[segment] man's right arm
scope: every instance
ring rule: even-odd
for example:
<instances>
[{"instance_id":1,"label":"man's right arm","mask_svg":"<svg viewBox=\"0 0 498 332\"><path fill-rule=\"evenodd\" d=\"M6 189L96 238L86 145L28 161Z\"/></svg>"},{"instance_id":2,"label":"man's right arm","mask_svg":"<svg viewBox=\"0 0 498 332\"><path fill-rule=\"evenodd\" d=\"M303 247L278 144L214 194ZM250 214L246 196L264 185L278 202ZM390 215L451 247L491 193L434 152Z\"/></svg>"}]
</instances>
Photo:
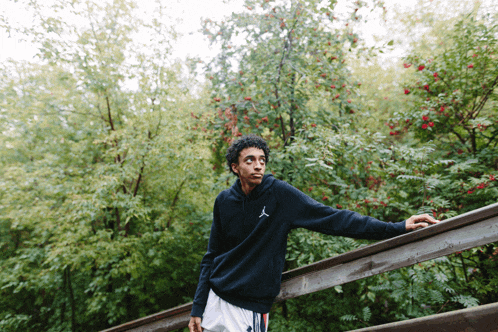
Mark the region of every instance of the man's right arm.
<instances>
[{"instance_id":1,"label":"man's right arm","mask_svg":"<svg viewBox=\"0 0 498 332\"><path fill-rule=\"evenodd\" d=\"M222 231L218 205L219 197L215 201L213 212L213 221L207 251L201 262L199 281L194 298L191 315L192 317L201 318L204 312L210 289L209 280L214 259L220 254L223 242L222 239Z\"/></svg>"}]
</instances>

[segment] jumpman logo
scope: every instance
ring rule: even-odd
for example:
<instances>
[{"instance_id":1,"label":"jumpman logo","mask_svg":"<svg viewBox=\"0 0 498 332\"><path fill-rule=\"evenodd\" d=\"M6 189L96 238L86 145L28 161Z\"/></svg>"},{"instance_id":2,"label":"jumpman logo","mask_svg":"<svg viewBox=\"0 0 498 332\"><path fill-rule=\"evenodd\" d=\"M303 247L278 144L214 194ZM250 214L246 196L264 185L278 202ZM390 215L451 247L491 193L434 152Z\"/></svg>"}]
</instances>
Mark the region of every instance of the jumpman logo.
<instances>
[{"instance_id":1,"label":"jumpman logo","mask_svg":"<svg viewBox=\"0 0 498 332\"><path fill-rule=\"evenodd\" d=\"M265 213L265 210L266 206L264 206L263 210L260 216L258 217L260 218L264 216L268 216L269 218L269 215Z\"/></svg>"}]
</instances>

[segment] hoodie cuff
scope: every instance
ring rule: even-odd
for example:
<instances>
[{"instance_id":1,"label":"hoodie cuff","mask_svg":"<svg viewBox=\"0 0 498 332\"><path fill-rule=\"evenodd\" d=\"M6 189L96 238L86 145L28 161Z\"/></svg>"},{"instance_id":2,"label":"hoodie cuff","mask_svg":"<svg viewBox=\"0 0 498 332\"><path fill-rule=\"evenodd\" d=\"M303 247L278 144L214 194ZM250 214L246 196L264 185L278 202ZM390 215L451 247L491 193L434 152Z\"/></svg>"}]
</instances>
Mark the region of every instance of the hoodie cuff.
<instances>
[{"instance_id":1,"label":"hoodie cuff","mask_svg":"<svg viewBox=\"0 0 498 332\"><path fill-rule=\"evenodd\" d=\"M406 229L406 220L404 220L404 221L396 223L395 224L400 233L401 234L399 235L404 234L408 232Z\"/></svg>"},{"instance_id":2,"label":"hoodie cuff","mask_svg":"<svg viewBox=\"0 0 498 332\"><path fill-rule=\"evenodd\" d=\"M205 308L205 303L204 305L196 304L194 303L192 306L191 316L194 317L200 317L202 318Z\"/></svg>"}]
</instances>

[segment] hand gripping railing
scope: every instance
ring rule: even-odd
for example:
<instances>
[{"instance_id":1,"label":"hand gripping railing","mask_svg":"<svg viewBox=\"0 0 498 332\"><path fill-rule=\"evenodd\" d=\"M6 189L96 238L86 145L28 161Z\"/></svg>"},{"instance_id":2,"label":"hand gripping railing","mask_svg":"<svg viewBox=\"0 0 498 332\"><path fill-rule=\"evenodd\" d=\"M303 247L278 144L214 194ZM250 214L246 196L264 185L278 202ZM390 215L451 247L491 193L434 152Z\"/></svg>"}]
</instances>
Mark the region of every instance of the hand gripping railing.
<instances>
[{"instance_id":1,"label":"hand gripping railing","mask_svg":"<svg viewBox=\"0 0 498 332\"><path fill-rule=\"evenodd\" d=\"M285 300L400 268L460 251L498 241L498 203L496 203L443 221L435 225L357 249L350 252L286 272L282 276L281 290L276 301ZM355 331L428 331L426 327L431 327L431 331L465 331L498 332L498 303L463 310L363 329ZM189 321L192 303L189 303L105 330L105 332L132 331L159 331L164 332L186 327ZM454 318L451 330L445 322Z\"/></svg>"}]
</instances>

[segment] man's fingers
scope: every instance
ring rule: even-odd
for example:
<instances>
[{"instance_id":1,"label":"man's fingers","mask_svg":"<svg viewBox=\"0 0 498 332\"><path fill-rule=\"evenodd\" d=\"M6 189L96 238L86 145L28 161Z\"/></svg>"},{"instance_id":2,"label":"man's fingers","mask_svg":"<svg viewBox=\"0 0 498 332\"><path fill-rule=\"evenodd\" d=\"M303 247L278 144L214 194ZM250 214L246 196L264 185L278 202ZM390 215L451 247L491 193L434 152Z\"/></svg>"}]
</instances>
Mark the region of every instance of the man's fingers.
<instances>
[{"instance_id":1,"label":"man's fingers","mask_svg":"<svg viewBox=\"0 0 498 332\"><path fill-rule=\"evenodd\" d=\"M190 332L202 332L202 329L200 324L194 323L196 324L190 325L189 324L189 328Z\"/></svg>"},{"instance_id":2,"label":"man's fingers","mask_svg":"<svg viewBox=\"0 0 498 332\"><path fill-rule=\"evenodd\" d=\"M427 214L421 214L423 215L418 215L412 216L413 220L415 223L425 221L432 224L435 224L439 222L439 220L437 220L431 216Z\"/></svg>"},{"instance_id":3,"label":"man's fingers","mask_svg":"<svg viewBox=\"0 0 498 332\"><path fill-rule=\"evenodd\" d=\"M427 227L429 225L426 223L418 223L414 224L415 229Z\"/></svg>"},{"instance_id":4,"label":"man's fingers","mask_svg":"<svg viewBox=\"0 0 498 332\"><path fill-rule=\"evenodd\" d=\"M429 224L435 224L439 222L439 220L437 220L431 216L427 214L422 214L420 215L415 215L410 217L407 221L406 229L409 230L414 230L419 228L423 228L429 226Z\"/></svg>"},{"instance_id":5,"label":"man's fingers","mask_svg":"<svg viewBox=\"0 0 498 332\"><path fill-rule=\"evenodd\" d=\"M435 219L431 216L427 214L424 214L416 216L418 220L416 221L428 221L430 223L434 224L438 222L440 222L439 221Z\"/></svg>"},{"instance_id":6,"label":"man's fingers","mask_svg":"<svg viewBox=\"0 0 498 332\"><path fill-rule=\"evenodd\" d=\"M201 321L202 321L200 317L191 317L190 323L189 323L188 327L190 332L202 332Z\"/></svg>"}]
</instances>

